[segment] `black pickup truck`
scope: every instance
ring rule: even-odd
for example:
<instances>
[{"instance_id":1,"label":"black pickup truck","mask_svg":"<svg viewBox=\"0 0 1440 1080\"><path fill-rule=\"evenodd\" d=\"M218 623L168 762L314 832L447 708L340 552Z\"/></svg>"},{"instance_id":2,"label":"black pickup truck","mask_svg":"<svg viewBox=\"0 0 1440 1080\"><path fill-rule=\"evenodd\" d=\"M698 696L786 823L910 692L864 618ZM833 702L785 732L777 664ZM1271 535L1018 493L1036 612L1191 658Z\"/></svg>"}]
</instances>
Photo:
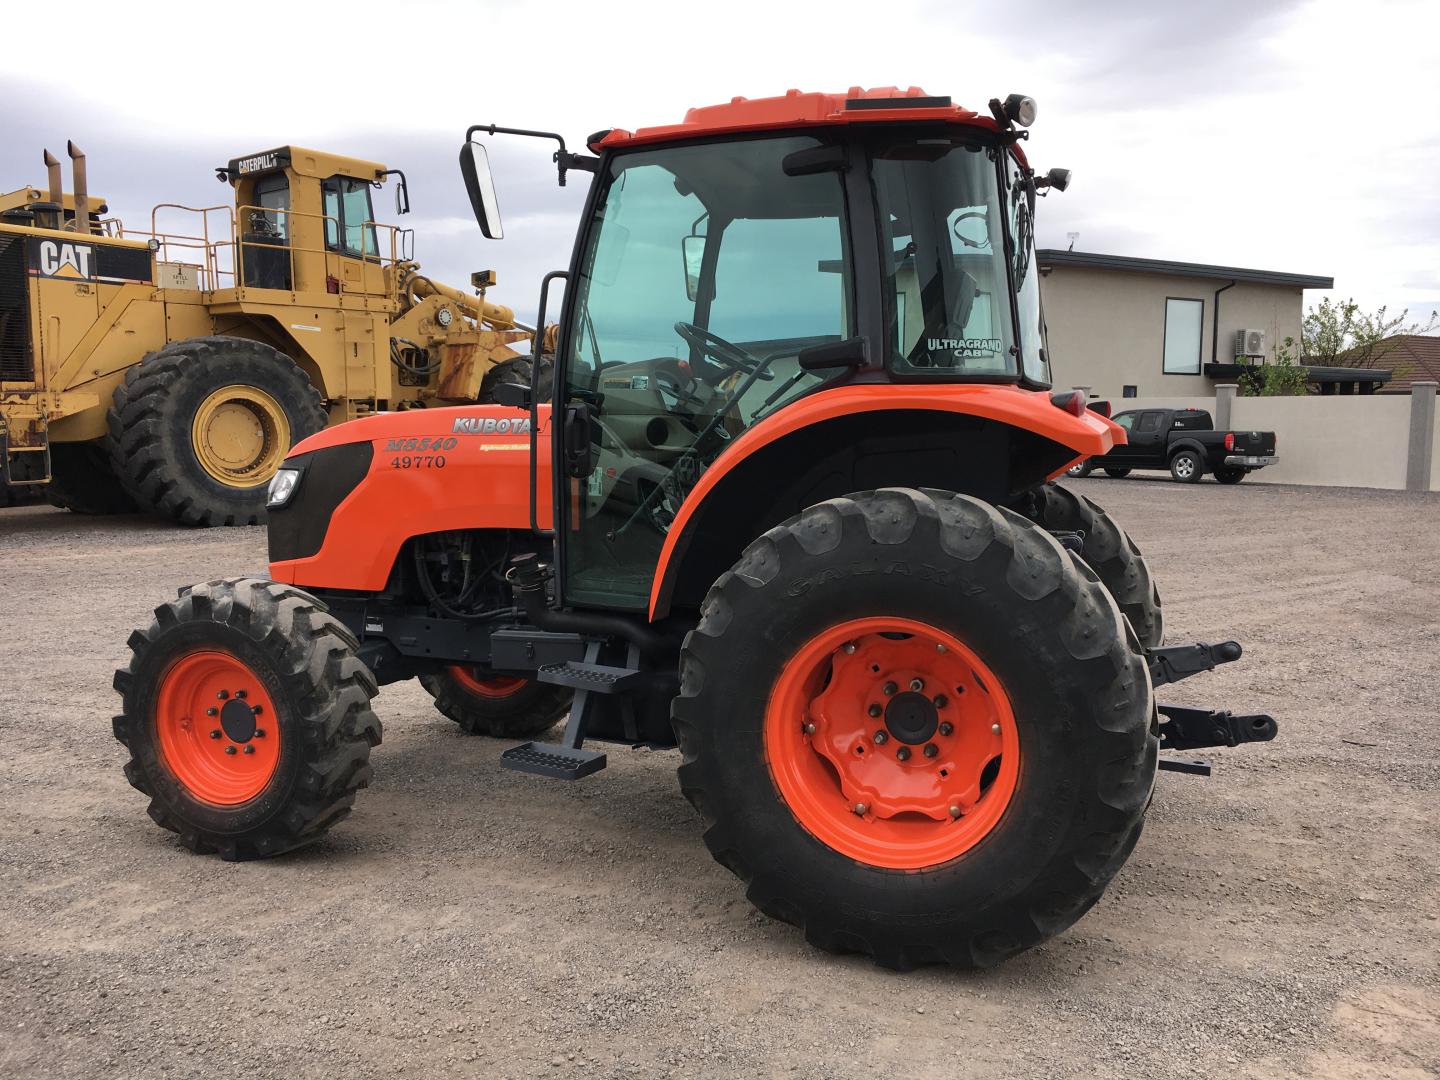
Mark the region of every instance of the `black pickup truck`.
<instances>
[{"instance_id":1,"label":"black pickup truck","mask_svg":"<svg viewBox=\"0 0 1440 1080\"><path fill-rule=\"evenodd\" d=\"M1169 470L1176 482L1198 483L1204 474L1211 473L1223 484L1238 484L1248 473L1277 461L1275 432L1215 431L1210 413L1196 409L1145 409L1120 412L1112 418L1127 431L1128 444L1116 447L1104 456L1089 459L1069 469L1070 476L1084 477L1099 467L1112 477L1123 477L1135 469Z\"/></svg>"}]
</instances>

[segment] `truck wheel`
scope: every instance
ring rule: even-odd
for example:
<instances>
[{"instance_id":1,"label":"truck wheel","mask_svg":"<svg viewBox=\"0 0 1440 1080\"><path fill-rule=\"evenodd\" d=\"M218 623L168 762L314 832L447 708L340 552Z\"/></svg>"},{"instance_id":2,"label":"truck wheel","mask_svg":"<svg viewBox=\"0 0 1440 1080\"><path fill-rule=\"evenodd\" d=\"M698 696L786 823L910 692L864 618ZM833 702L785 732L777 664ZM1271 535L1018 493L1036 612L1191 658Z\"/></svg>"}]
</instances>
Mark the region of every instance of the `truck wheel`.
<instances>
[{"instance_id":1,"label":"truck wheel","mask_svg":"<svg viewBox=\"0 0 1440 1080\"><path fill-rule=\"evenodd\" d=\"M1247 470L1240 467L1221 467L1216 469L1214 475L1218 482L1229 485L1238 484L1245 478Z\"/></svg>"},{"instance_id":2,"label":"truck wheel","mask_svg":"<svg viewBox=\"0 0 1440 1080\"><path fill-rule=\"evenodd\" d=\"M1198 483L1203 477L1203 465L1198 454L1191 450L1181 450L1170 458L1170 471L1173 479L1182 483Z\"/></svg>"},{"instance_id":3,"label":"truck wheel","mask_svg":"<svg viewBox=\"0 0 1440 1080\"><path fill-rule=\"evenodd\" d=\"M231 337L201 337L169 344L128 370L108 415L110 459L129 495L144 509L192 526L249 525L264 521L267 484L293 445L324 427L328 417L319 395L303 371L286 355L263 343Z\"/></svg>"},{"instance_id":4,"label":"truck wheel","mask_svg":"<svg viewBox=\"0 0 1440 1080\"><path fill-rule=\"evenodd\" d=\"M1090 459L1086 459L1080 463L1072 466L1066 470L1066 475L1075 478L1084 478L1089 476L1093 472L1095 467Z\"/></svg>"},{"instance_id":5,"label":"truck wheel","mask_svg":"<svg viewBox=\"0 0 1440 1080\"><path fill-rule=\"evenodd\" d=\"M1159 594L1142 553L1134 542L1106 511L1091 500L1054 483L1047 483L1039 491L1033 520L1051 532L1074 532L1082 534L1081 557L1096 573L1134 629L1142 645L1148 647L1162 645L1164 638L1163 614Z\"/></svg>"},{"instance_id":6,"label":"truck wheel","mask_svg":"<svg viewBox=\"0 0 1440 1080\"><path fill-rule=\"evenodd\" d=\"M102 445L95 443L51 444L52 481L41 489L51 505L83 515L106 515L135 513L138 507L121 485L111 468L109 457Z\"/></svg>"},{"instance_id":7,"label":"truck wheel","mask_svg":"<svg viewBox=\"0 0 1440 1080\"><path fill-rule=\"evenodd\" d=\"M196 587L158 609L149 627L130 636L131 664L115 674L115 688L124 696L123 713L114 719L114 735L132 754L124 772L131 785L151 798L149 814L161 827L179 834L180 842L195 853L217 852L227 860L267 857L313 841L349 812L356 794L370 779L369 751L381 741L381 727L369 704L377 689L372 675L356 655L355 637L312 596L291 587L259 579L228 579Z\"/></svg>"},{"instance_id":8,"label":"truck wheel","mask_svg":"<svg viewBox=\"0 0 1440 1080\"><path fill-rule=\"evenodd\" d=\"M503 675L481 668L455 665L419 677L420 684L434 698L437 709L467 733L509 738L530 738L550 729L568 712L573 695L571 690L518 677Z\"/></svg>"},{"instance_id":9,"label":"truck wheel","mask_svg":"<svg viewBox=\"0 0 1440 1080\"><path fill-rule=\"evenodd\" d=\"M1128 468L1106 468L1105 471L1108 476L1118 479L1127 477L1133 471Z\"/></svg>"},{"instance_id":10,"label":"truck wheel","mask_svg":"<svg viewBox=\"0 0 1440 1080\"><path fill-rule=\"evenodd\" d=\"M950 492L885 489L822 502L761 536L711 589L681 653L681 690L671 712L682 752L681 787L706 821L705 841L717 860L749 883L748 897L764 913L803 928L808 941L826 950L867 952L883 965L903 969L930 962L986 967L1064 930L1095 903L1138 839L1157 764L1156 711L1140 646L1096 576L1044 530L1015 514Z\"/></svg>"}]
</instances>

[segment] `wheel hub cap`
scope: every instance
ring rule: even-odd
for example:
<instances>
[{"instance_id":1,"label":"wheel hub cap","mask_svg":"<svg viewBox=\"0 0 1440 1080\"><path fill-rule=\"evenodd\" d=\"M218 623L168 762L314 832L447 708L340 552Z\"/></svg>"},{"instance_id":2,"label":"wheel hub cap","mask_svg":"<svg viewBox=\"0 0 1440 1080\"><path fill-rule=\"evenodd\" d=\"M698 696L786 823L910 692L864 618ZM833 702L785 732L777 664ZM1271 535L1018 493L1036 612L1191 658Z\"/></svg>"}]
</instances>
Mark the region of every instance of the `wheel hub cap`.
<instances>
[{"instance_id":1,"label":"wheel hub cap","mask_svg":"<svg viewBox=\"0 0 1440 1080\"><path fill-rule=\"evenodd\" d=\"M782 797L803 826L826 845L869 865L903 869L923 868L953 859L979 843L1001 819L1019 778L1019 737L1009 700L1000 682L978 656L954 636L920 621L886 617L846 621L814 637L795 652L775 683L765 718L765 744L772 777Z\"/></svg>"}]
</instances>

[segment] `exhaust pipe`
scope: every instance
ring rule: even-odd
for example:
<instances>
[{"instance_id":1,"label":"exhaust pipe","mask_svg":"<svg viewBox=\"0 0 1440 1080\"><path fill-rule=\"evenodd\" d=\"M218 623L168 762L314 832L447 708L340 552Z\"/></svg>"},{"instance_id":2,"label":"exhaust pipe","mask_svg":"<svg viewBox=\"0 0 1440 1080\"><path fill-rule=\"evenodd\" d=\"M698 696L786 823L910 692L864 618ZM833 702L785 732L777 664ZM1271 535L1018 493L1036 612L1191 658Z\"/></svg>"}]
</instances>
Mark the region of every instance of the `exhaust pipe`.
<instances>
[{"instance_id":1,"label":"exhaust pipe","mask_svg":"<svg viewBox=\"0 0 1440 1080\"><path fill-rule=\"evenodd\" d=\"M72 160L74 191L74 231L90 234L89 205L87 189L86 156L72 141L67 140L67 151Z\"/></svg>"},{"instance_id":2,"label":"exhaust pipe","mask_svg":"<svg viewBox=\"0 0 1440 1080\"><path fill-rule=\"evenodd\" d=\"M48 228L59 229L63 223L63 178L60 161L46 148L43 152L43 161L47 170L47 182L48 186L47 201L54 206L53 210L46 212L44 220Z\"/></svg>"}]
</instances>

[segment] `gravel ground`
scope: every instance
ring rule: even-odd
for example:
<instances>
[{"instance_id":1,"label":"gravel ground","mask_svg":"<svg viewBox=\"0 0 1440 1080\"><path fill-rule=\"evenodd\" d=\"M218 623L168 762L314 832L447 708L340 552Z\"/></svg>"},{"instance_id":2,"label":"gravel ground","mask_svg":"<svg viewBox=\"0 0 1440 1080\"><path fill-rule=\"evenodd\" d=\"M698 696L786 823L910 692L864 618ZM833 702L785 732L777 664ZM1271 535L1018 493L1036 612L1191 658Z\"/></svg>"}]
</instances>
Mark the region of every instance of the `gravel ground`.
<instances>
[{"instance_id":1,"label":"gravel ground","mask_svg":"<svg viewBox=\"0 0 1440 1080\"><path fill-rule=\"evenodd\" d=\"M935 968L903 976L808 949L797 932L751 911L737 882L704 852L697 818L676 789L674 752L613 752L606 772L571 785L501 771L495 741L461 737L415 684L386 688L376 705L386 727L373 785L325 842L279 861L234 865L190 855L145 817L143 799L124 782L108 719L118 705L109 683L130 631L179 585L263 567L262 530L181 531L133 519L88 520L46 508L0 509L0 603L9 639L0 673L0 1076L91 1077L785 1076L1418 1077L1440 1074L1440 761L1435 744L1440 595L1440 499L1399 493L1091 479L1074 485L1114 511L1146 551L1161 583L1171 638L1236 636L1248 649L1240 664L1172 689L1169 699L1275 713L1282 729L1275 743L1216 752L1212 779L1162 774L1145 836L1102 902L1070 932L996 970L976 975Z\"/></svg>"}]
</instances>

